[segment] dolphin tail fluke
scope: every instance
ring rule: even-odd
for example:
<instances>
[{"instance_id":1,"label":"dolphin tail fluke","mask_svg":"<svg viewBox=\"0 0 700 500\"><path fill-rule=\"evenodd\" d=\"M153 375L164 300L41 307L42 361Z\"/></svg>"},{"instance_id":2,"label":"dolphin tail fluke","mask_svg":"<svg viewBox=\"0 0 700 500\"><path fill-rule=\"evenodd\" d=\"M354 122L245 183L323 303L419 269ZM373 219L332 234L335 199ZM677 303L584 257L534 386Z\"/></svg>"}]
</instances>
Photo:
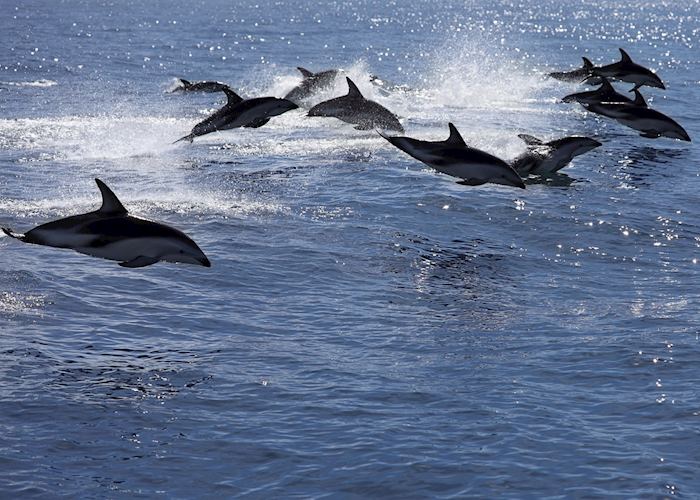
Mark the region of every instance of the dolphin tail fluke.
<instances>
[{"instance_id":1,"label":"dolphin tail fluke","mask_svg":"<svg viewBox=\"0 0 700 500\"><path fill-rule=\"evenodd\" d=\"M195 134L191 134L185 136L173 142L172 144L175 144L182 141L187 141L190 143L192 143L195 136Z\"/></svg>"},{"instance_id":2,"label":"dolphin tail fluke","mask_svg":"<svg viewBox=\"0 0 700 500\"><path fill-rule=\"evenodd\" d=\"M12 230L8 228L2 227L2 232L6 235L12 238L17 239L21 241L25 241L25 236L26 235L13 232Z\"/></svg>"}]
</instances>

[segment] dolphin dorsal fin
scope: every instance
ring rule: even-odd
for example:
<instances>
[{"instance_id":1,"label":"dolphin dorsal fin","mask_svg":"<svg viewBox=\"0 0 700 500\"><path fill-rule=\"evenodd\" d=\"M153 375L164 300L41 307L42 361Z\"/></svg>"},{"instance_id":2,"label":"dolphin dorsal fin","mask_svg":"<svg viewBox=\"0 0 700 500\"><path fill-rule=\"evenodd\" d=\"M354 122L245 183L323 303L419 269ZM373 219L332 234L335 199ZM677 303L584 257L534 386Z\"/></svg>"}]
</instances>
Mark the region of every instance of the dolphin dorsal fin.
<instances>
[{"instance_id":1,"label":"dolphin dorsal fin","mask_svg":"<svg viewBox=\"0 0 700 500\"><path fill-rule=\"evenodd\" d=\"M526 134L518 134L518 137L522 139L528 146L532 146L541 145L543 144L543 141L533 136Z\"/></svg>"},{"instance_id":2,"label":"dolphin dorsal fin","mask_svg":"<svg viewBox=\"0 0 700 500\"><path fill-rule=\"evenodd\" d=\"M226 95L228 100L227 104L230 105L234 105L239 103L244 100L234 91L230 88L230 87L226 86L222 88L222 90L225 94Z\"/></svg>"},{"instance_id":3,"label":"dolphin dorsal fin","mask_svg":"<svg viewBox=\"0 0 700 500\"><path fill-rule=\"evenodd\" d=\"M184 88L187 88L191 86L191 82L182 78L179 78L179 79L182 84Z\"/></svg>"},{"instance_id":4,"label":"dolphin dorsal fin","mask_svg":"<svg viewBox=\"0 0 700 500\"><path fill-rule=\"evenodd\" d=\"M637 88L632 91L635 93L634 105L640 107L648 107L648 106L644 98Z\"/></svg>"},{"instance_id":5,"label":"dolphin dorsal fin","mask_svg":"<svg viewBox=\"0 0 700 500\"><path fill-rule=\"evenodd\" d=\"M450 129L450 134L448 138L445 142L447 144L454 147L467 147L466 143L457 129L452 123L448 123L449 131Z\"/></svg>"},{"instance_id":6,"label":"dolphin dorsal fin","mask_svg":"<svg viewBox=\"0 0 700 500\"><path fill-rule=\"evenodd\" d=\"M582 57L584 70L585 69L592 69L594 65L593 64L588 58L584 57Z\"/></svg>"},{"instance_id":7,"label":"dolphin dorsal fin","mask_svg":"<svg viewBox=\"0 0 700 500\"><path fill-rule=\"evenodd\" d=\"M349 77L346 77L347 82L349 87L349 91L347 95L353 97L358 97L362 98L363 97L359 89Z\"/></svg>"},{"instance_id":8,"label":"dolphin dorsal fin","mask_svg":"<svg viewBox=\"0 0 700 500\"><path fill-rule=\"evenodd\" d=\"M621 62L631 63L633 61L632 60L625 50L621 48L619 48L619 49L621 56Z\"/></svg>"},{"instance_id":9,"label":"dolphin dorsal fin","mask_svg":"<svg viewBox=\"0 0 700 500\"><path fill-rule=\"evenodd\" d=\"M309 78L314 76L314 73L302 67L297 67L298 71L300 71L300 72L304 78Z\"/></svg>"},{"instance_id":10,"label":"dolphin dorsal fin","mask_svg":"<svg viewBox=\"0 0 700 500\"><path fill-rule=\"evenodd\" d=\"M610 82L606 77L599 77L601 81L601 85L598 90L613 91L614 91L614 88Z\"/></svg>"},{"instance_id":11,"label":"dolphin dorsal fin","mask_svg":"<svg viewBox=\"0 0 700 500\"><path fill-rule=\"evenodd\" d=\"M117 197L107 185L101 180L96 178L95 180L102 195L102 204L98 212L111 215L123 215L127 214L127 211Z\"/></svg>"}]
</instances>

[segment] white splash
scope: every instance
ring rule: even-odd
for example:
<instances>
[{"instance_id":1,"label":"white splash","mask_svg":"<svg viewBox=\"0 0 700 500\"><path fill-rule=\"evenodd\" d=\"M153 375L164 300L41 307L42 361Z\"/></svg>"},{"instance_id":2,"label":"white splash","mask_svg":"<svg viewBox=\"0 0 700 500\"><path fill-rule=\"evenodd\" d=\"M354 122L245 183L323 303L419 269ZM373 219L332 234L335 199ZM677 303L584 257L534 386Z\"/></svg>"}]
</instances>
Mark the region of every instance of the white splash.
<instances>
[{"instance_id":1,"label":"white splash","mask_svg":"<svg viewBox=\"0 0 700 500\"><path fill-rule=\"evenodd\" d=\"M12 86L19 87L51 87L59 84L55 81L46 79L39 79L41 80L22 82L0 81L0 85Z\"/></svg>"}]
</instances>

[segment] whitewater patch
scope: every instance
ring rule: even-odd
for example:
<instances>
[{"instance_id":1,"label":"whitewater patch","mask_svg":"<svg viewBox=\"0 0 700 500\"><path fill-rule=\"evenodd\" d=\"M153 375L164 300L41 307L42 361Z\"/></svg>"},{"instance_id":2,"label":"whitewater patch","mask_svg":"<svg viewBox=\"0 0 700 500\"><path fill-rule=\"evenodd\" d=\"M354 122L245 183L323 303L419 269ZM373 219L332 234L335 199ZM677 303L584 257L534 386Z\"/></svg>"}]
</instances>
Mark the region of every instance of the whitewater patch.
<instances>
[{"instance_id":1,"label":"whitewater patch","mask_svg":"<svg viewBox=\"0 0 700 500\"><path fill-rule=\"evenodd\" d=\"M45 88L54 86L59 84L56 81L47 79L39 79L41 80L29 81L22 81L18 82L8 81L0 81L0 85L15 87L36 87Z\"/></svg>"}]
</instances>

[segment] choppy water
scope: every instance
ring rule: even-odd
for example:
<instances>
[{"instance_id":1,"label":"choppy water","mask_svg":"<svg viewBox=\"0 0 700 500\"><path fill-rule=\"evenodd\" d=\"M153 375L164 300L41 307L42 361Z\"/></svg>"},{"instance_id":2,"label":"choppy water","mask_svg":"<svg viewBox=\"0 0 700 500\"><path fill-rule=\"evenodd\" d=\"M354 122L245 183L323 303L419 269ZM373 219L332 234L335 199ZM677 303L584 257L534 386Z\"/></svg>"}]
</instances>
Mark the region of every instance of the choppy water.
<instances>
[{"instance_id":1,"label":"choppy water","mask_svg":"<svg viewBox=\"0 0 700 500\"><path fill-rule=\"evenodd\" d=\"M617 60L619 46L660 74L669 90L645 90L651 105L675 118L700 141L699 5L695 2L602 2L568 5L548 0L536 5L502 2L254 2L4 1L0 20L0 222L21 231L59 217L91 210L100 203L94 177L107 181L132 212L173 225L190 234L214 262L211 269L161 263L141 270L124 270L114 262L0 238L0 486L3 496L107 497L161 494L168 497L281 496L538 498L543 497L697 497L700 493L700 357L699 326L700 154L695 143L641 139L635 132L557 101L577 87L544 78L545 72L578 66L582 54L601 64ZM289 112L261 128L208 135L192 144L170 145L223 100L219 95L167 95L176 77L224 80L245 96L282 95L300 80L294 67L346 69L364 92L400 115L409 135L430 140L447 137L446 121L454 121L469 143L510 160L524 150L518 132L553 138L575 133L597 137L604 146L573 161L563 182L531 185L524 191L491 185L468 189L414 161L371 132L359 132L338 121L306 118L302 111ZM387 95L368 81L370 73L411 90ZM329 96L346 91L341 81Z\"/></svg>"}]
</instances>

